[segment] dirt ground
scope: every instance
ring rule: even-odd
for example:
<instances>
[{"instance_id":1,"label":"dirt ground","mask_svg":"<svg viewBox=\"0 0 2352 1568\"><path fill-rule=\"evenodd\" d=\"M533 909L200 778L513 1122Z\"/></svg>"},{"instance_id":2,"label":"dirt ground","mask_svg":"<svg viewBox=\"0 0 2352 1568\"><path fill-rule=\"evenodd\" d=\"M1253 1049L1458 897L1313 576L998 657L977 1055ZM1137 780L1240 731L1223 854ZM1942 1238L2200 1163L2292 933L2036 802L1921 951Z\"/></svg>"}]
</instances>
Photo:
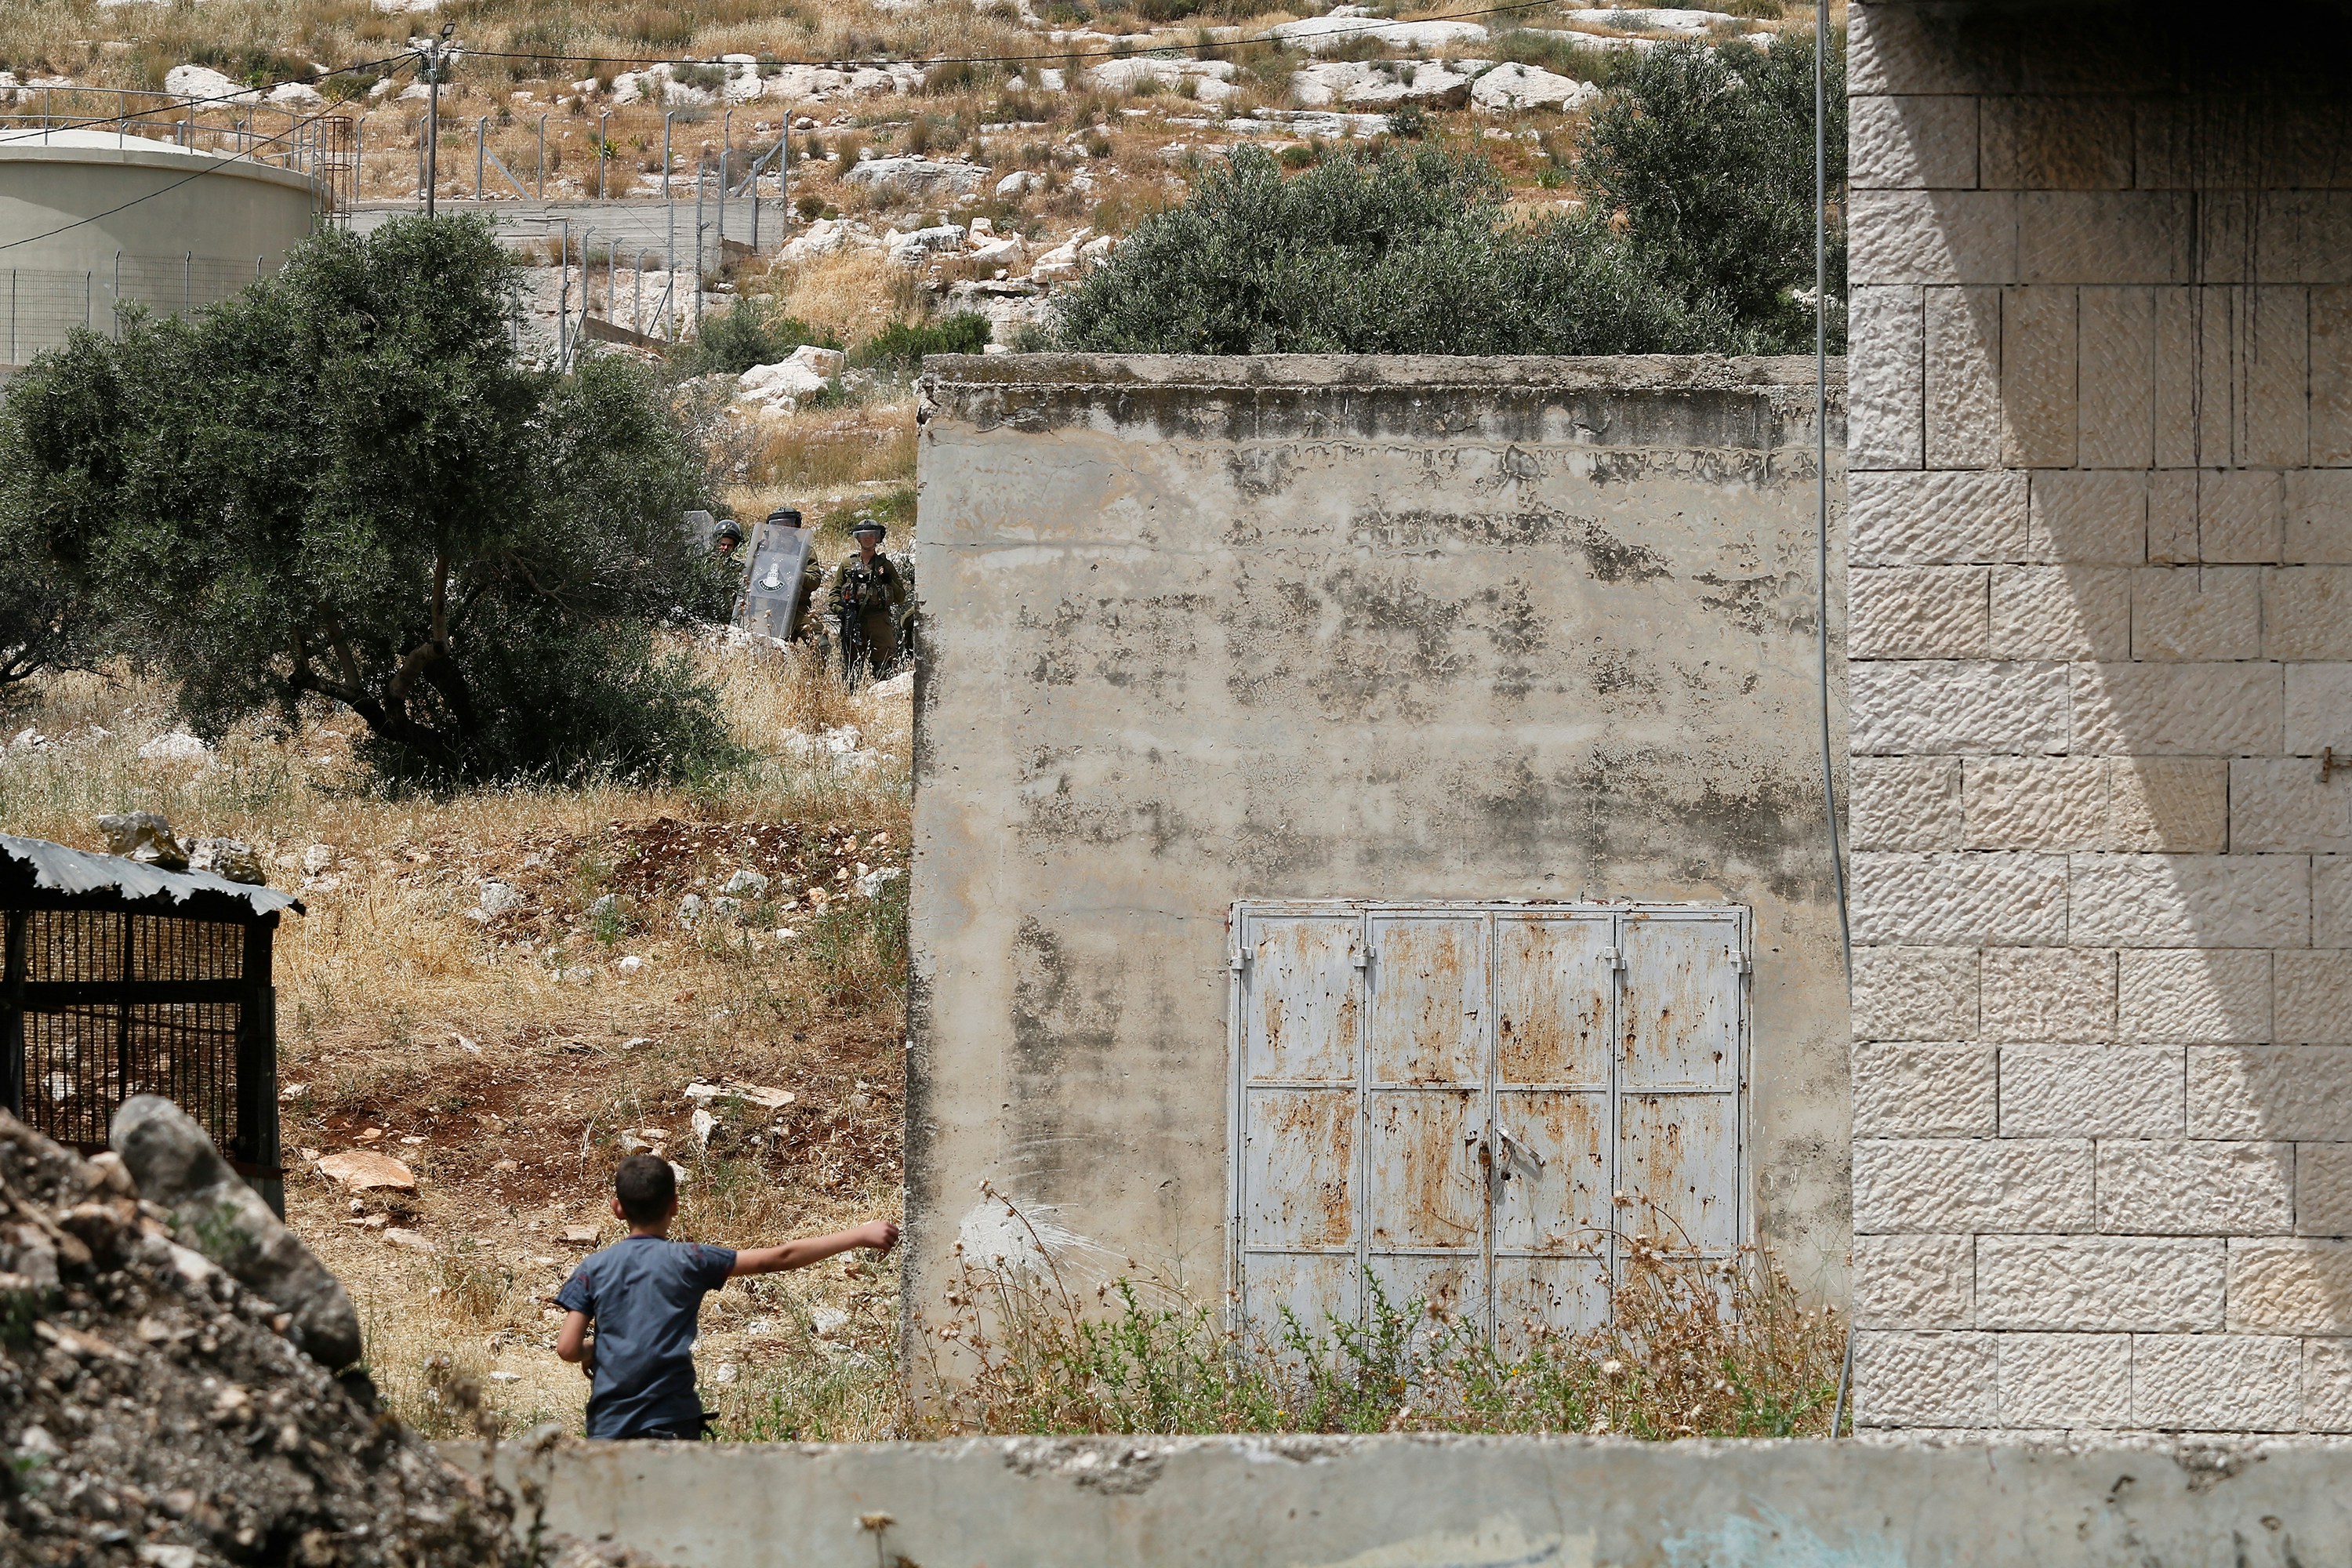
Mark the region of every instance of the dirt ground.
<instances>
[{"instance_id":1,"label":"dirt ground","mask_svg":"<svg viewBox=\"0 0 2352 1568\"><path fill-rule=\"evenodd\" d=\"M585 786L394 800L370 794L347 763L353 720L326 716L292 735L233 735L202 764L142 763L138 746L171 727L162 693L125 681L65 677L17 700L0 761L0 819L9 829L96 849L98 813L140 806L163 811L183 836L229 833L261 849L274 885L299 889L308 910L280 928L276 957L289 1219L352 1291L367 1338L367 1362L393 1411L429 1436L466 1426L439 1403L427 1361L478 1377L510 1431L552 1420L578 1431L586 1382L553 1355L554 1294L580 1258L622 1233L606 1208L611 1169L625 1153L652 1147L686 1171L678 1236L750 1246L899 1214L909 713L906 698L851 697L806 659L717 646L697 653L720 682L741 739L765 759L750 772L695 792ZM735 1282L708 1301L698 1363L722 1436L849 1439L897 1433L904 1416L894 1369L897 1268L836 1261L803 1273ZM415 1173L415 1192L350 1192L318 1171L318 1159L352 1149L388 1153ZM723 889L743 870L769 879L726 908Z\"/></svg>"}]
</instances>

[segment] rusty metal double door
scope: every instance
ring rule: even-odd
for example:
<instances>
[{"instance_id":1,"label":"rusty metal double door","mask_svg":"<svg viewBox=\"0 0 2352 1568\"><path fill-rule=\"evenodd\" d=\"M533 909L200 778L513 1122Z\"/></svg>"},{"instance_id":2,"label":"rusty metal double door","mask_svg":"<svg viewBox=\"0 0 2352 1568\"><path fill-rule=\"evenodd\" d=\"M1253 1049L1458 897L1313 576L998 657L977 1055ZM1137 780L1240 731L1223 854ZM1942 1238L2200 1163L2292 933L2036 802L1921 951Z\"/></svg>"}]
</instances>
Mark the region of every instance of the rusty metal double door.
<instances>
[{"instance_id":1,"label":"rusty metal double door","mask_svg":"<svg viewBox=\"0 0 2352 1568\"><path fill-rule=\"evenodd\" d=\"M1234 908L1234 1278L1243 1312L1264 1326L1289 1312L1304 1324L1363 1319L1367 1278L1395 1306L1420 1300L1518 1350L1538 1325L1569 1332L1606 1321L1625 1237L1637 1233L1698 1258L1729 1257L1743 1238L1742 1126L1748 938L1746 910L1724 906L1245 902Z\"/></svg>"}]
</instances>

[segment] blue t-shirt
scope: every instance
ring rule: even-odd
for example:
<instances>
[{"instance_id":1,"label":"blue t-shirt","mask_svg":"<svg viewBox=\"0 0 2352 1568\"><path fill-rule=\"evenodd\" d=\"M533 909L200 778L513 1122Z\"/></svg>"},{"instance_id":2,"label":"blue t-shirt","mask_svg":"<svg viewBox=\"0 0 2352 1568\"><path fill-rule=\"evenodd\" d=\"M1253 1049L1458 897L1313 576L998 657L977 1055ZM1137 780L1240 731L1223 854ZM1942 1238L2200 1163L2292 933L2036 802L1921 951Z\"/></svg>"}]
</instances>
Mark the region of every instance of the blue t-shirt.
<instances>
[{"instance_id":1,"label":"blue t-shirt","mask_svg":"<svg viewBox=\"0 0 2352 1568\"><path fill-rule=\"evenodd\" d=\"M593 1439L655 1436L699 1437L702 1416L692 1358L702 1297L725 1284L738 1255L730 1248L633 1235L583 1259L556 1298L560 1307L589 1315L595 1326L594 1365L587 1412L587 1435Z\"/></svg>"}]
</instances>

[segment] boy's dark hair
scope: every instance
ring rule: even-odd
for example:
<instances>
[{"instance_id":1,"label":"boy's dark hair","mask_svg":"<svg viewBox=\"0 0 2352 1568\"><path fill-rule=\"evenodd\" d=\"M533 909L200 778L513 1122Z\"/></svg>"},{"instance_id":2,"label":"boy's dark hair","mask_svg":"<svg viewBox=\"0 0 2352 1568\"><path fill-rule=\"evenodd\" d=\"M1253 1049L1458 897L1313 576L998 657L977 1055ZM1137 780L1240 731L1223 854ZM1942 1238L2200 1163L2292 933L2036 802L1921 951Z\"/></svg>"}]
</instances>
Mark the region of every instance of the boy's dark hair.
<instances>
[{"instance_id":1,"label":"boy's dark hair","mask_svg":"<svg viewBox=\"0 0 2352 1568\"><path fill-rule=\"evenodd\" d=\"M624 1214L632 1224L646 1225L661 1221L676 1196L675 1174L667 1161L650 1153L639 1153L622 1160L614 1173L614 1192Z\"/></svg>"}]
</instances>

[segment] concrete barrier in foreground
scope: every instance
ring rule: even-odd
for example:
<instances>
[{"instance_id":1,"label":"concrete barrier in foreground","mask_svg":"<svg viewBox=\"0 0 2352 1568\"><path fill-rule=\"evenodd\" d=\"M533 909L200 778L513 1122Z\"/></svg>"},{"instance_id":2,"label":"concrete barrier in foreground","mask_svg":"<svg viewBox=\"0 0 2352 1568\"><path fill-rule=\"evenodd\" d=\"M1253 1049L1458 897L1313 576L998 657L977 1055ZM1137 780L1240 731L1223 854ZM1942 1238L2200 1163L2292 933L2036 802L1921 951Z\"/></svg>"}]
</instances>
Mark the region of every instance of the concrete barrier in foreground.
<instances>
[{"instance_id":1,"label":"concrete barrier in foreground","mask_svg":"<svg viewBox=\"0 0 2352 1568\"><path fill-rule=\"evenodd\" d=\"M2310 1442L2141 1448L1793 1442L1642 1444L1614 1439L1379 1436L1367 1438L983 1439L930 1444L800 1446L551 1443L533 1451L507 1445L495 1461L503 1479L539 1499L548 1528L625 1544L684 1568L1100 1568L1112 1564L1287 1568L1832 1568L2199 1564L2271 1568L2352 1562L2352 1447ZM478 1467L479 1447L448 1445L451 1458Z\"/></svg>"}]
</instances>

